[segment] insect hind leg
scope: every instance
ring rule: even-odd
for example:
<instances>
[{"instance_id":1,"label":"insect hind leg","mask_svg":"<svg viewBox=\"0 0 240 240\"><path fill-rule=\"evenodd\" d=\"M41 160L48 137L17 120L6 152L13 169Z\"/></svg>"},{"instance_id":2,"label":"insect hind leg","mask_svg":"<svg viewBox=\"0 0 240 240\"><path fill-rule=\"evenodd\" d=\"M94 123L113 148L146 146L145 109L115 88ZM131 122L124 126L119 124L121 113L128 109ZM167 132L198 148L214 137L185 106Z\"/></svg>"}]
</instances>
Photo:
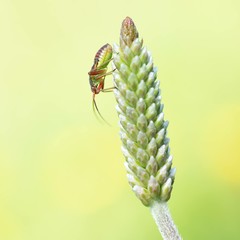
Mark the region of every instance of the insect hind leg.
<instances>
[{"instance_id":1,"label":"insect hind leg","mask_svg":"<svg viewBox=\"0 0 240 240\"><path fill-rule=\"evenodd\" d=\"M112 87L106 88L101 90L101 92L106 92L104 93L109 92L113 92L114 89L118 89L114 86Z\"/></svg>"}]
</instances>

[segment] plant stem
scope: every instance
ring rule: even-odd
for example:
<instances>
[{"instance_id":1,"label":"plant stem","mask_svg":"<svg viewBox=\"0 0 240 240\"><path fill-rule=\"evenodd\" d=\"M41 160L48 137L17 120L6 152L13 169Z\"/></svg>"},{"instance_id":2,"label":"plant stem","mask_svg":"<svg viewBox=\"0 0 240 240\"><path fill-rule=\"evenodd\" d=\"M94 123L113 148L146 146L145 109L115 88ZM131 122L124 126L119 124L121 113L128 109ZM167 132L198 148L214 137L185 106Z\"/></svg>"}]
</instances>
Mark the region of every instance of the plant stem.
<instances>
[{"instance_id":1,"label":"plant stem","mask_svg":"<svg viewBox=\"0 0 240 240\"><path fill-rule=\"evenodd\" d=\"M180 240L182 239L179 233L178 232L177 228L174 223L171 216L166 202L159 202L155 201L150 207L151 213L153 217L164 240Z\"/></svg>"}]
</instances>

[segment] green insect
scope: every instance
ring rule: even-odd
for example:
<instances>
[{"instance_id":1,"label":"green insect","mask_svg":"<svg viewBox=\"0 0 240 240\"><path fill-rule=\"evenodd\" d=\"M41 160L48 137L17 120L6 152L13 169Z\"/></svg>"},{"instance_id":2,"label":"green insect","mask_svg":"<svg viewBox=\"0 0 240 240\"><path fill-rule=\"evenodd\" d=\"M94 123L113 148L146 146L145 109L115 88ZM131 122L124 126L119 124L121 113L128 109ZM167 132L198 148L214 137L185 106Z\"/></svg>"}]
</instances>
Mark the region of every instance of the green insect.
<instances>
[{"instance_id":1,"label":"green insect","mask_svg":"<svg viewBox=\"0 0 240 240\"><path fill-rule=\"evenodd\" d=\"M115 87L108 88L104 89L104 85L105 77L108 75L112 74L113 71L107 72L107 67L109 63L112 59L112 55L113 53L112 48L110 44L106 44L100 48L97 52L94 59L94 63L91 69L88 73L89 77L89 83L93 94L92 99L92 104L94 112L96 110L101 118L106 122L106 121L102 116L97 106L95 99L95 95L100 93L101 92L112 92Z\"/></svg>"}]
</instances>

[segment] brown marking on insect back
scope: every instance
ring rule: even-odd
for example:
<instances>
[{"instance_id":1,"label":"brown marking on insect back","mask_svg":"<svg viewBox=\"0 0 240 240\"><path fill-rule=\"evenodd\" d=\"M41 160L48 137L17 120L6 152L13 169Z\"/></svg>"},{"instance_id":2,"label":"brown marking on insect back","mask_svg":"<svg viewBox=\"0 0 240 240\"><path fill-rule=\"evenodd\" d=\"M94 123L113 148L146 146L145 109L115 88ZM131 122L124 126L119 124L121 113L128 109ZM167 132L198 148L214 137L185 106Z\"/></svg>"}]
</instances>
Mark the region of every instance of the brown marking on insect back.
<instances>
[{"instance_id":1,"label":"brown marking on insect back","mask_svg":"<svg viewBox=\"0 0 240 240\"><path fill-rule=\"evenodd\" d=\"M103 51L105 51L105 49L109 48L107 47L111 45L108 44L106 44L100 48L96 54L94 60L94 62L99 62L99 61L102 56Z\"/></svg>"}]
</instances>

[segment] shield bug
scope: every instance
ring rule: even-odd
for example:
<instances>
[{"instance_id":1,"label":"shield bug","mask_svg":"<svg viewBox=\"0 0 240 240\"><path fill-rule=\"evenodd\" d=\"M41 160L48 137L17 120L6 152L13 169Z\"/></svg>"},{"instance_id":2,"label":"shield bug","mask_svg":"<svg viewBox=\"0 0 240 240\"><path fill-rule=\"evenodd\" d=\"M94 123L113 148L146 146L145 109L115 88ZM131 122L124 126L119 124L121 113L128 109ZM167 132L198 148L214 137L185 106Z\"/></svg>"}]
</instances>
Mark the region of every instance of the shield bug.
<instances>
[{"instance_id":1,"label":"shield bug","mask_svg":"<svg viewBox=\"0 0 240 240\"><path fill-rule=\"evenodd\" d=\"M112 48L110 44L106 44L100 48L97 52L94 59L94 63L91 69L88 73L89 77L89 83L93 94L92 99L92 104L94 112L96 110L101 118L106 122L102 116L97 106L95 99L95 95L100 93L101 92L108 92L112 91L115 87L107 88L104 89L104 85L105 77L108 75L112 74L113 71L107 72L107 68L109 63L112 59L112 55L113 53Z\"/></svg>"}]
</instances>

